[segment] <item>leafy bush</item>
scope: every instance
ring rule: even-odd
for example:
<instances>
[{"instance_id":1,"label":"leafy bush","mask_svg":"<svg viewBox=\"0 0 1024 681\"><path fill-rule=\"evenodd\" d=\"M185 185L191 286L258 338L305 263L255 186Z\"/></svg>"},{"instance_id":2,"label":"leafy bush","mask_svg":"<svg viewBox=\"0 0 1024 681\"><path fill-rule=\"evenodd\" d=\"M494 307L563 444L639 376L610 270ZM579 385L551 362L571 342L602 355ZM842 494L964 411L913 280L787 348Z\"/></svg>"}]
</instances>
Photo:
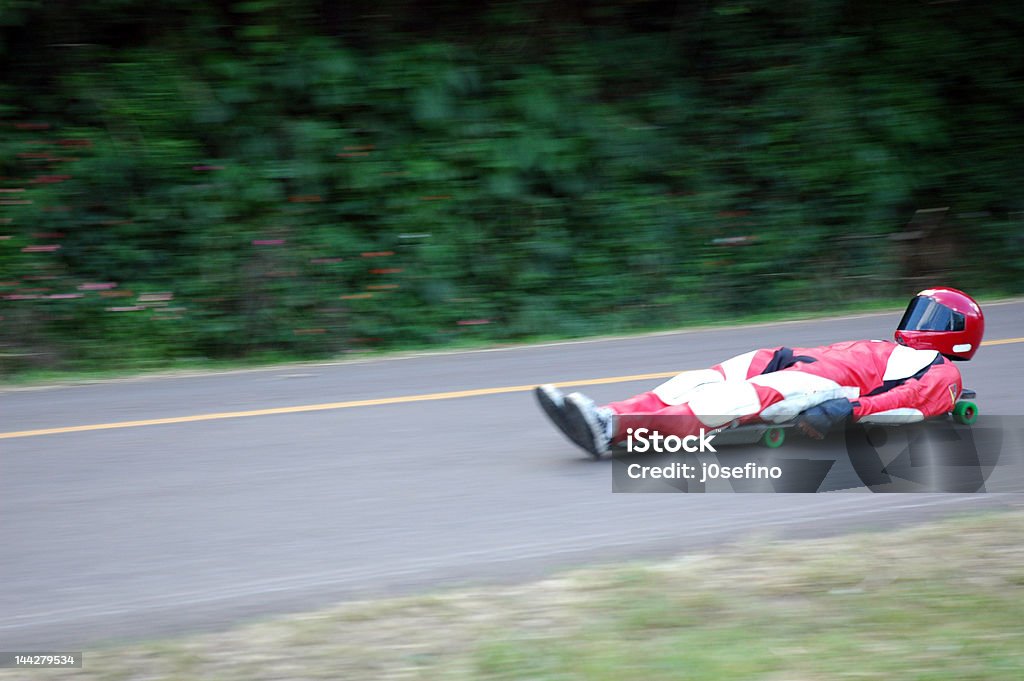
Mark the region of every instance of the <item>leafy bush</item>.
<instances>
[{"instance_id":1,"label":"leafy bush","mask_svg":"<svg viewBox=\"0 0 1024 681\"><path fill-rule=\"evenodd\" d=\"M1020 194L1024 65L1017 44L1022 20L1015 4L995 2L967 13L959 4L911 5L841 2L786 6L764 0L694 5L637 0L629 3L439 3L429 19L407 0L370 4L259 0L230 3L103 1L72 7L22 0L0 6L0 61L9 77L0 89L0 351L19 364L78 366L160 363L191 357L234 357L273 353L310 357L363 348L590 333L693 322L762 310L818 309L834 303L909 292L923 282L940 281L979 290L1019 291L1024 265ZM915 210L948 208L913 241Z\"/></svg>"}]
</instances>

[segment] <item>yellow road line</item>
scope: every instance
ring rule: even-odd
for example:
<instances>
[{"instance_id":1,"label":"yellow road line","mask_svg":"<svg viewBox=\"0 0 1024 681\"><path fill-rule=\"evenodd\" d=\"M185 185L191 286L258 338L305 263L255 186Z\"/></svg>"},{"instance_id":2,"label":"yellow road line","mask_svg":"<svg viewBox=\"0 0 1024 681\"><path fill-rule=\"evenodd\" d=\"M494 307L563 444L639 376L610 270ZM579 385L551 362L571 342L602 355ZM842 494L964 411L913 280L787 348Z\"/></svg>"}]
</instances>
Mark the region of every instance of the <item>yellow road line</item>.
<instances>
[{"instance_id":1,"label":"yellow road line","mask_svg":"<svg viewBox=\"0 0 1024 681\"><path fill-rule=\"evenodd\" d=\"M1008 344L1020 343L1024 343L1024 337L1018 337L1018 338L996 339L998 340L982 341L982 347L987 346L1003 345Z\"/></svg>"},{"instance_id":2,"label":"yellow road line","mask_svg":"<svg viewBox=\"0 0 1024 681\"><path fill-rule=\"evenodd\" d=\"M309 412L432 401L531 391L536 386L532 384L402 396L374 399L336 402L218 413L92 424L7 432L0 432L0 440L60 434L184 423ZM554 384L560 387L579 387L668 378L676 375L679 371L670 371L563 382ZM1024 337L984 341L984 346L1024 343Z\"/></svg>"},{"instance_id":3,"label":"yellow road line","mask_svg":"<svg viewBox=\"0 0 1024 681\"><path fill-rule=\"evenodd\" d=\"M242 411L200 414L185 416L70 426L0 433L0 439L8 439L81 432L216 420L309 412L451 399L530 391L534 389L535 384L412 395L384 398L281 407ZM561 387L577 387L665 378L673 376L678 372L672 371L556 383Z\"/></svg>"}]
</instances>

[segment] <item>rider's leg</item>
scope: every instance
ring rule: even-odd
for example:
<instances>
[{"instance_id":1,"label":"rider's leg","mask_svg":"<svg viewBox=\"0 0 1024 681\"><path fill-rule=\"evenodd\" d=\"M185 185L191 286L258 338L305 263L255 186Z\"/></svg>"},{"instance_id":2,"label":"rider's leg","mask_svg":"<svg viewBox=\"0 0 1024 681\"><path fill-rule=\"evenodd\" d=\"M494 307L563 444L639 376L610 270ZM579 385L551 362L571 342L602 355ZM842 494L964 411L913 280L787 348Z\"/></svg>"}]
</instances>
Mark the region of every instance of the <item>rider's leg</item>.
<instances>
[{"instance_id":1,"label":"rider's leg","mask_svg":"<svg viewBox=\"0 0 1024 681\"><path fill-rule=\"evenodd\" d=\"M676 435L681 437L698 434L702 428L706 430L723 426L735 420L745 423L757 420L758 414L766 407L783 398L776 390L744 381L724 381L701 386L690 394L687 402L673 405L667 404L654 392L643 393L627 400L606 405L616 413L616 428L611 440L620 441L626 438L628 429L646 428L664 435Z\"/></svg>"}]
</instances>

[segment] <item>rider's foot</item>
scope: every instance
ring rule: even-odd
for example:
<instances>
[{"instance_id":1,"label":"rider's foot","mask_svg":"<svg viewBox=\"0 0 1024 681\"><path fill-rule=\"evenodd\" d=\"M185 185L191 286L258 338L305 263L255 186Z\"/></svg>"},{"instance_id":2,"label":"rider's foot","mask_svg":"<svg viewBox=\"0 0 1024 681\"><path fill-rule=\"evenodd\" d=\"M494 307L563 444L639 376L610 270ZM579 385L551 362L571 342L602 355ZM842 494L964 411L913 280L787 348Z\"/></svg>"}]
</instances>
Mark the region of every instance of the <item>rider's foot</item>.
<instances>
[{"instance_id":1,"label":"rider's foot","mask_svg":"<svg viewBox=\"0 0 1024 681\"><path fill-rule=\"evenodd\" d=\"M575 444L589 451L587 443L591 438L588 431L574 427L569 421L565 412L565 396L554 386L547 384L537 387L534 391L535 396L542 409L555 426Z\"/></svg>"},{"instance_id":2,"label":"rider's foot","mask_svg":"<svg viewBox=\"0 0 1024 681\"><path fill-rule=\"evenodd\" d=\"M597 406L591 399L580 393L572 393L565 398L564 412L568 421L575 431L587 434L585 441L579 444L593 456L597 458L610 452L615 428L615 414L610 408Z\"/></svg>"}]
</instances>

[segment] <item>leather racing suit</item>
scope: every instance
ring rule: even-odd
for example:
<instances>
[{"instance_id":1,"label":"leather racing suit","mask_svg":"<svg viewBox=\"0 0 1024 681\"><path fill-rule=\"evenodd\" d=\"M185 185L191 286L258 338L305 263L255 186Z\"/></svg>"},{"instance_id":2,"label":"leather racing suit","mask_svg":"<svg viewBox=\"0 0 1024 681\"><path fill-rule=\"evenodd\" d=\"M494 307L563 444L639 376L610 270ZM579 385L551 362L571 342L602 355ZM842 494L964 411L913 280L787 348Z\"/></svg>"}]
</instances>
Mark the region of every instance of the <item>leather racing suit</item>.
<instances>
[{"instance_id":1,"label":"leather racing suit","mask_svg":"<svg viewBox=\"0 0 1024 681\"><path fill-rule=\"evenodd\" d=\"M782 423L793 419L806 410L838 397L850 400L854 421L892 424L909 423L951 412L962 391L962 378L954 363L934 350L918 350L888 341L849 341L815 348L778 347L756 350L732 358L708 369L683 372L651 391L608 405L618 416L613 441L624 439L627 428L648 428L666 435L696 435L700 429L718 428L736 420L741 424L761 422Z\"/></svg>"}]
</instances>

